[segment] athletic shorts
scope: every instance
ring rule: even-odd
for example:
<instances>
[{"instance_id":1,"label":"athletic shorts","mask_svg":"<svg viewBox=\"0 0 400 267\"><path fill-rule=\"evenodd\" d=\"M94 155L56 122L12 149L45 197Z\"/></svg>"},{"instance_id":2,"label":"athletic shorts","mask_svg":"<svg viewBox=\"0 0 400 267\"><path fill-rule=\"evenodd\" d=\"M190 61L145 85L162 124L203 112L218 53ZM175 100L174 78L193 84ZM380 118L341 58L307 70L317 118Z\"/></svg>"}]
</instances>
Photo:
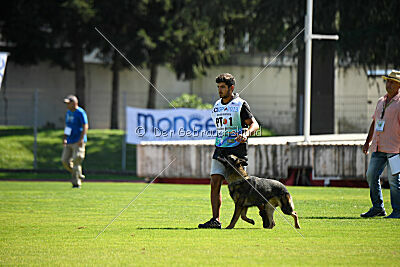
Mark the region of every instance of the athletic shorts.
<instances>
[{"instance_id":1,"label":"athletic shorts","mask_svg":"<svg viewBox=\"0 0 400 267\"><path fill-rule=\"evenodd\" d=\"M226 176L226 172L225 167L221 162L215 159L212 159L211 166L210 176L211 175L218 174L224 176L224 177Z\"/></svg>"},{"instance_id":2,"label":"athletic shorts","mask_svg":"<svg viewBox=\"0 0 400 267\"><path fill-rule=\"evenodd\" d=\"M219 161L215 159L212 159L211 166L210 176L211 175L218 174L223 176L225 179L226 175L226 167ZM246 166L244 168L247 172L247 166Z\"/></svg>"}]
</instances>

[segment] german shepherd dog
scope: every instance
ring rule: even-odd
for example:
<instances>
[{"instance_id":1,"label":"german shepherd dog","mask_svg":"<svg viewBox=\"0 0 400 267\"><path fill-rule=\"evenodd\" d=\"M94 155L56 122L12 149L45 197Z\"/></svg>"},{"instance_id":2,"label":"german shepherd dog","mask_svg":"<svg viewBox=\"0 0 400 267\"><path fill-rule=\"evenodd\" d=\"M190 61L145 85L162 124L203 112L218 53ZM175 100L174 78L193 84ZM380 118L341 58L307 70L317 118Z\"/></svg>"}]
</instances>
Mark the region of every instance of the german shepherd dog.
<instances>
[{"instance_id":1,"label":"german shepherd dog","mask_svg":"<svg viewBox=\"0 0 400 267\"><path fill-rule=\"evenodd\" d=\"M247 174L243 167L247 165L246 161L233 155L224 156L226 157L221 156L217 159L226 166L226 178L230 194L235 204L235 210L230 223L226 228L231 230L235 225L240 216L245 221L251 224L255 224L254 220L247 218L246 214L247 214L248 207L257 206L259 209L259 214L262 218L263 222L263 227L271 229L275 226L273 215L276 207L279 206L284 214L291 215L294 219L294 224L296 228L300 228L297 213L294 211L294 207L292 199L286 187L278 181L270 179L254 177Z\"/></svg>"}]
</instances>

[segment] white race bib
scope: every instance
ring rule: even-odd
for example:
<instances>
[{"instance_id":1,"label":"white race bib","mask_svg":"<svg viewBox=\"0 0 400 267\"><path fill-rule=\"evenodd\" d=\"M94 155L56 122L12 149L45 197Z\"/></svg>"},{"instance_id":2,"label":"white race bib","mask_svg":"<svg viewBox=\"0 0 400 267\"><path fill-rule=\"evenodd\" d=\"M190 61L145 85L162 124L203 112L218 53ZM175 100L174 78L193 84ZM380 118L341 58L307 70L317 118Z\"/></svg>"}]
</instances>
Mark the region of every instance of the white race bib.
<instances>
[{"instance_id":1,"label":"white race bib","mask_svg":"<svg viewBox=\"0 0 400 267\"><path fill-rule=\"evenodd\" d=\"M225 105L221 101L223 100L221 99L216 102L212 111L211 116L215 124L217 132L216 141L215 145L218 147L233 147L241 144L235 140L236 136L242 132L241 118L240 115L241 110L244 100L239 97L235 97L235 98Z\"/></svg>"},{"instance_id":2,"label":"white race bib","mask_svg":"<svg viewBox=\"0 0 400 267\"><path fill-rule=\"evenodd\" d=\"M72 129L69 127L65 127L64 132L64 134L69 136L71 133Z\"/></svg>"},{"instance_id":3,"label":"white race bib","mask_svg":"<svg viewBox=\"0 0 400 267\"><path fill-rule=\"evenodd\" d=\"M376 125L376 131L379 132L383 132L384 130L385 121L383 120L377 120Z\"/></svg>"}]
</instances>

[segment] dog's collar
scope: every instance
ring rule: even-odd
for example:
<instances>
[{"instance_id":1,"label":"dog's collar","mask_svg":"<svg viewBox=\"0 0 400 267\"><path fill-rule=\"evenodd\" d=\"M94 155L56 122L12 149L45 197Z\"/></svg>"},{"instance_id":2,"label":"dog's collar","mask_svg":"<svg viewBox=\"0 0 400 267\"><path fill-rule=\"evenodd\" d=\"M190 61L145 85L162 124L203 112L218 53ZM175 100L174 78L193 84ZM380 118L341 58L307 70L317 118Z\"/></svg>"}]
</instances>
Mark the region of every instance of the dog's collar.
<instances>
[{"instance_id":1,"label":"dog's collar","mask_svg":"<svg viewBox=\"0 0 400 267\"><path fill-rule=\"evenodd\" d=\"M246 177L246 178L232 182L232 183L229 184L231 185L235 185L240 184L244 182L246 182L244 181L248 179L248 177Z\"/></svg>"}]
</instances>

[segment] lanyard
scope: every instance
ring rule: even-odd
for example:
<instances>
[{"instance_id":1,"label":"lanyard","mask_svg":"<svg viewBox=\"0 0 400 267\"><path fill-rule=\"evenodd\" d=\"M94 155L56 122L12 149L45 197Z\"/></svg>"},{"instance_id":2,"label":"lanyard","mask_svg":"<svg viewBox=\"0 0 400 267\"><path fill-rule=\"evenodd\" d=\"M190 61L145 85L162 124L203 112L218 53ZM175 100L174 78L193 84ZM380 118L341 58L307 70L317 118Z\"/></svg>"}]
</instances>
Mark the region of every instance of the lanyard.
<instances>
[{"instance_id":1,"label":"lanyard","mask_svg":"<svg viewBox=\"0 0 400 267\"><path fill-rule=\"evenodd\" d=\"M387 101L387 99L386 99L384 104L380 119L383 119L385 113L385 109L393 102L391 100L388 104Z\"/></svg>"}]
</instances>

